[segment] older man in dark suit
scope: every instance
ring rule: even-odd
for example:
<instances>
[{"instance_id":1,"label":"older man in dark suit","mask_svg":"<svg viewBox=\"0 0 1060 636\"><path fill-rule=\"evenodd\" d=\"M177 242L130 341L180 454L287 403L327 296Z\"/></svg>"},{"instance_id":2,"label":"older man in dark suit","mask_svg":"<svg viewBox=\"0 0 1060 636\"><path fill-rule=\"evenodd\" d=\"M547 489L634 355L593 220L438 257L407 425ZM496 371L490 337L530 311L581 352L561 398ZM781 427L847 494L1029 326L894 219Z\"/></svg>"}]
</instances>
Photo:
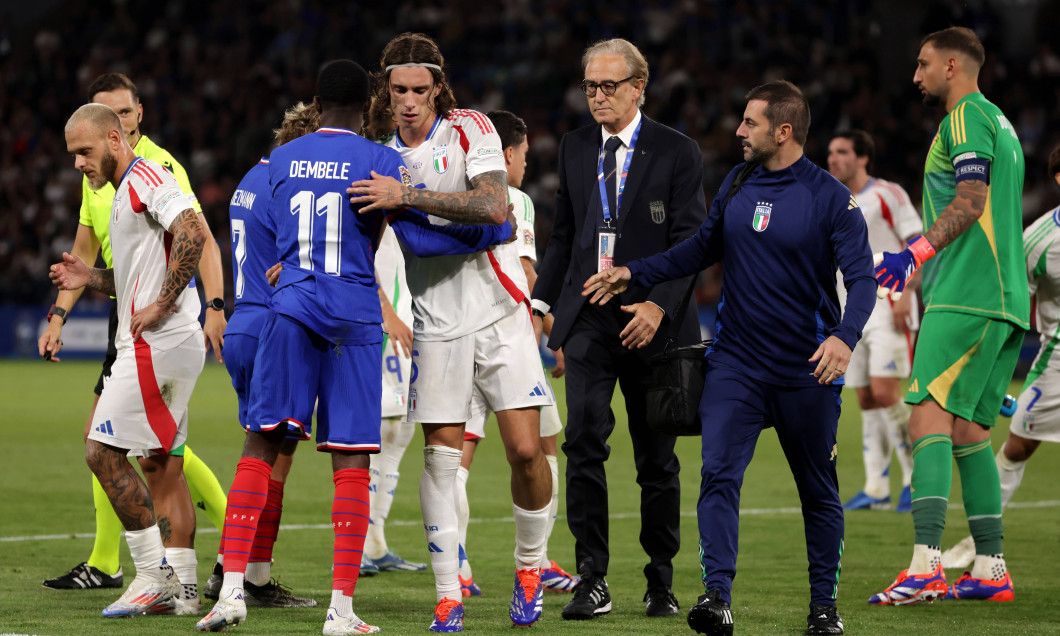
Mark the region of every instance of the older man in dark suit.
<instances>
[{"instance_id":1,"label":"older man in dark suit","mask_svg":"<svg viewBox=\"0 0 1060 636\"><path fill-rule=\"evenodd\" d=\"M624 394L641 498L641 544L651 559L644 569L647 580L646 611L649 616L676 616L678 604L671 591L673 558L679 550L679 464L674 452L675 437L654 433L646 423L645 392L650 373L648 358L662 348L664 332L689 285L688 278L626 292L617 304L589 305L581 295L583 281L598 271L663 251L692 234L706 218L701 151L693 140L640 114L649 72L641 52L627 40L612 39L592 45L583 56L583 90L596 123L567 134L560 145L555 225L543 259L532 299L536 329L549 310L556 317L548 346L565 351L568 417L563 448L567 458L567 510L569 525L576 539L576 558L582 579L562 616L566 619L589 619L611 611L611 602L605 578L609 564L606 463L610 450L607 442L616 422L610 406L617 380ZM688 311L680 327L680 345L699 340L696 311Z\"/></svg>"}]
</instances>

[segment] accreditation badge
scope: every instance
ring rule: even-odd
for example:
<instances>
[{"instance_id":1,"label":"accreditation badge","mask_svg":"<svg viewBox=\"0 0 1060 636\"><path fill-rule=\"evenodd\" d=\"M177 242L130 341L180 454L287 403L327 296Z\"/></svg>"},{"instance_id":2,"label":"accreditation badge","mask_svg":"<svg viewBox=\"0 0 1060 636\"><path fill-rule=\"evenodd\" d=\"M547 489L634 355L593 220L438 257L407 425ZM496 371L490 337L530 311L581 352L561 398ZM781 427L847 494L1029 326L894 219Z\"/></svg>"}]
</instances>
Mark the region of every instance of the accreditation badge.
<instances>
[{"instance_id":1,"label":"accreditation badge","mask_svg":"<svg viewBox=\"0 0 1060 636\"><path fill-rule=\"evenodd\" d=\"M599 230L598 233L598 266L597 271L600 272L614 267L614 251L616 239L616 233L612 231Z\"/></svg>"}]
</instances>

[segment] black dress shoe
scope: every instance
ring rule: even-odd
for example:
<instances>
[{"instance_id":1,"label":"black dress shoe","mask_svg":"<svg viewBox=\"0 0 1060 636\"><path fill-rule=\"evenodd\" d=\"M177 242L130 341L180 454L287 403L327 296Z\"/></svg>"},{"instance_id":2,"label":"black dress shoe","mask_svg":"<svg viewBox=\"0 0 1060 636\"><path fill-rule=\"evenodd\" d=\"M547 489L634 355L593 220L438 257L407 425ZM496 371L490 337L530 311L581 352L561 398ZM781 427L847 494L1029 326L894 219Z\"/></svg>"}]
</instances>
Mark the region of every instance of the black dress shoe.
<instances>
[{"instance_id":1,"label":"black dress shoe","mask_svg":"<svg viewBox=\"0 0 1060 636\"><path fill-rule=\"evenodd\" d=\"M693 631L710 636L733 636L733 619L729 603L722 601L717 590L712 590L699 597L697 604L692 607L687 618L688 624Z\"/></svg>"},{"instance_id":2,"label":"black dress shoe","mask_svg":"<svg viewBox=\"0 0 1060 636\"><path fill-rule=\"evenodd\" d=\"M679 604L669 588L654 588L647 591L643 599L646 604L646 616L651 617L662 617L675 616L679 614Z\"/></svg>"},{"instance_id":3,"label":"black dress shoe","mask_svg":"<svg viewBox=\"0 0 1060 636\"><path fill-rule=\"evenodd\" d=\"M808 635L842 635L844 632L842 621L835 606L820 605L812 604L807 619L808 626L805 632Z\"/></svg>"}]
</instances>

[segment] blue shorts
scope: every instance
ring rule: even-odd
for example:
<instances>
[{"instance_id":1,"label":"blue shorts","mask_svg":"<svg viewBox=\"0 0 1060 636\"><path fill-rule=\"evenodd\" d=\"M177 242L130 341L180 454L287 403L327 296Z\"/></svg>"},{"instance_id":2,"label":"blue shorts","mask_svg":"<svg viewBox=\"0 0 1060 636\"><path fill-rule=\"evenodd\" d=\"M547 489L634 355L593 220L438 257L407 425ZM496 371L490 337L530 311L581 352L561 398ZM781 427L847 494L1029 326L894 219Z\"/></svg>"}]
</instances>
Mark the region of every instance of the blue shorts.
<instances>
[{"instance_id":1,"label":"blue shorts","mask_svg":"<svg viewBox=\"0 0 1060 636\"><path fill-rule=\"evenodd\" d=\"M223 353L225 366L229 373L238 398L239 422L245 429L248 425L248 413L250 401L250 391L255 359L259 341L257 337L244 334L232 334L225 337Z\"/></svg>"},{"instance_id":2,"label":"blue shorts","mask_svg":"<svg viewBox=\"0 0 1060 636\"><path fill-rule=\"evenodd\" d=\"M254 364L256 371L251 380L249 416L246 429L256 431L270 431L282 425L308 439L312 431L311 422L315 404L317 412L316 444L319 450L378 452L380 446L381 396L382 388L379 364L382 355L381 342L363 345L335 345L294 319L280 314L273 314L267 320L262 330Z\"/></svg>"}]
</instances>

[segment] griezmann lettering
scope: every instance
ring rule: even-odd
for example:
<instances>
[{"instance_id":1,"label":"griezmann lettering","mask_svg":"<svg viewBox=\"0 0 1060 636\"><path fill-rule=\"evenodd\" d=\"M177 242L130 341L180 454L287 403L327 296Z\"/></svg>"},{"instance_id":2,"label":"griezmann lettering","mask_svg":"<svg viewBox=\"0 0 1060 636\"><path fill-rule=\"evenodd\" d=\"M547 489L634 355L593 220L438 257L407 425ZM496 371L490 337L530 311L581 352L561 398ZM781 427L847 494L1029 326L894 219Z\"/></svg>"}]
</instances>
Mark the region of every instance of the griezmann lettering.
<instances>
[{"instance_id":1,"label":"griezmann lettering","mask_svg":"<svg viewBox=\"0 0 1060 636\"><path fill-rule=\"evenodd\" d=\"M249 210L252 209L256 197L256 193L238 189L234 193L230 204L233 206L242 207Z\"/></svg>"}]
</instances>

